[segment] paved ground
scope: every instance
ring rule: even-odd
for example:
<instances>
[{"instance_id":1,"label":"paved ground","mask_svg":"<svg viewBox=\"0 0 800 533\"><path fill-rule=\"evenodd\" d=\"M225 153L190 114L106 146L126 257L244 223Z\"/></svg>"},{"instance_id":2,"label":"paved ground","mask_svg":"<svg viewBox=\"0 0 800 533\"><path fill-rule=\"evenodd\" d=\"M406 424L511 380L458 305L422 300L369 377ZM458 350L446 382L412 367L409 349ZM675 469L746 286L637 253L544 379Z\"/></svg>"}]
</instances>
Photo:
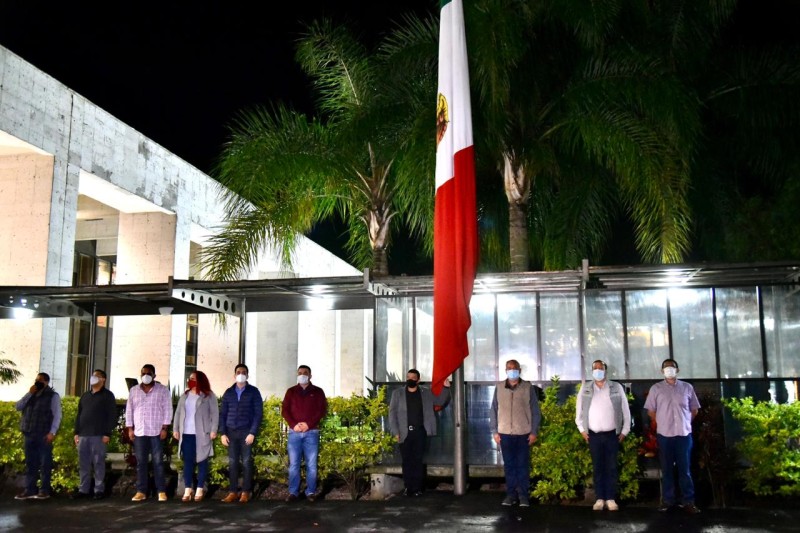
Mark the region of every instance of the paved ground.
<instances>
[{"instance_id":1,"label":"paved ground","mask_svg":"<svg viewBox=\"0 0 800 533\"><path fill-rule=\"evenodd\" d=\"M558 532L611 531L640 532L679 531L683 533L716 532L800 532L800 508L757 508L705 509L701 515L689 516L681 512L663 514L650 507L624 507L617 513L594 512L587 506L533 506L526 509L501 507L502 494L495 492L470 492L460 498L446 492L430 492L419 498L396 497L385 501L365 501L319 500L313 503L301 501L290 504L277 501L257 501L246 504L224 504L216 500L185 504L176 499L163 503L152 500L136 504L118 495L98 502L55 498L45 501L15 501L8 491L4 491L0 500L0 531L185 531L194 533L208 531L281 531L304 532L441 531L473 532L488 531L535 531Z\"/></svg>"}]
</instances>

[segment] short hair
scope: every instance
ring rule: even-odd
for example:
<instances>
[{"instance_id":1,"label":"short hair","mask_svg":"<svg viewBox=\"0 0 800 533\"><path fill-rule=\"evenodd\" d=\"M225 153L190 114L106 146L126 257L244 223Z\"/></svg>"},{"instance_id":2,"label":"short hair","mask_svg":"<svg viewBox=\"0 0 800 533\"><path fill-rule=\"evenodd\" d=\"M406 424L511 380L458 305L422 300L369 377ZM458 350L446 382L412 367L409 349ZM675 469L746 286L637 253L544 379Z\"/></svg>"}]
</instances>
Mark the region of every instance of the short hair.
<instances>
[{"instance_id":1,"label":"short hair","mask_svg":"<svg viewBox=\"0 0 800 533\"><path fill-rule=\"evenodd\" d=\"M419 380L421 375L419 371L416 369L412 368L407 371L407 375L408 373L412 373L416 375L417 376L417 380Z\"/></svg>"},{"instance_id":2,"label":"short hair","mask_svg":"<svg viewBox=\"0 0 800 533\"><path fill-rule=\"evenodd\" d=\"M153 375L156 375L156 370L153 364L146 364L141 368L145 368L151 371L152 371Z\"/></svg>"},{"instance_id":3,"label":"short hair","mask_svg":"<svg viewBox=\"0 0 800 533\"><path fill-rule=\"evenodd\" d=\"M598 359L594 361L593 360L591 367L593 368L596 363L601 363L603 366L604 370L607 370L607 364L605 361Z\"/></svg>"},{"instance_id":4,"label":"short hair","mask_svg":"<svg viewBox=\"0 0 800 533\"><path fill-rule=\"evenodd\" d=\"M95 373L99 373L102 378L107 379L107 375L106 372L101 369L96 369L92 372Z\"/></svg>"},{"instance_id":5,"label":"short hair","mask_svg":"<svg viewBox=\"0 0 800 533\"><path fill-rule=\"evenodd\" d=\"M679 366L676 360L675 360L671 358L668 358L663 361L661 365L661 369L664 369L667 365L668 363L672 363L676 369L677 370L679 370Z\"/></svg>"},{"instance_id":6,"label":"short hair","mask_svg":"<svg viewBox=\"0 0 800 533\"><path fill-rule=\"evenodd\" d=\"M513 364L517 369L521 369L521 365L520 364L517 360L513 359L508 359L510 360L506 361L506 366L510 365L508 364Z\"/></svg>"},{"instance_id":7,"label":"short hair","mask_svg":"<svg viewBox=\"0 0 800 533\"><path fill-rule=\"evenodd\" d=\"M308 371L310 375L311 373L311 368L307 365L300 365L299 367L298 365L298 370L303 369L309 370Z\"/></svg>"},{"instance_id":8,"label":"short hair","mask_svg":"<svg viewBox=\"0 0 800 533\"><path fill-rule=\"evenodd\" d=\"M238 364L237 364L234 370L234 374L235 373L241 368L244 368L247 374L249 374L249 369L246 364L240 363Z\"/></svg>"},{"instance_id":9,"label":"short hair","mask_svg":"<svg viewBox=\"0 0 800 533\"><path fill-rule=\"evenodd\" d=\"M37 375L42 377L45 383L49 383L50 381L50 375L44 372L41 372Z\"/></svg>"}]
</instances>

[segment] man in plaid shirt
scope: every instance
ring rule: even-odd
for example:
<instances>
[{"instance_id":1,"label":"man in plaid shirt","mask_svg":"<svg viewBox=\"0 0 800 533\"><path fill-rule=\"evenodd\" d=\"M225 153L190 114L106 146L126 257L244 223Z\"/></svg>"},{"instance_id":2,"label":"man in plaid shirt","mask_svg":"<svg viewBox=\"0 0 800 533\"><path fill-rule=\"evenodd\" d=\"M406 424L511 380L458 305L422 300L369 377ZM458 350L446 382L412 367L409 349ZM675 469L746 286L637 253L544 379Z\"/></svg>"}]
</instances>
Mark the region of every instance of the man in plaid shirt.
<instances>
[{"instance_id":1,"label":"man in plaid shirt","mask_svg":"<svg viewBox=\"0 0 800 533\"><path fill-rule=\"evenodd\" d=\"M162 456L162 444L168 434L168 427L171 423L173 415L171 397L168 388L155 381L155 366L146 363L141 370L141 383L130 389L126 409L126 425L130 439L133 440L135 456L137 460L137 491L131 500L137 502L143 501L147 498L148 478L148 454L152 457L154 475L159 502L167 501L166 488Z\"/></svg>"}]
</instances>

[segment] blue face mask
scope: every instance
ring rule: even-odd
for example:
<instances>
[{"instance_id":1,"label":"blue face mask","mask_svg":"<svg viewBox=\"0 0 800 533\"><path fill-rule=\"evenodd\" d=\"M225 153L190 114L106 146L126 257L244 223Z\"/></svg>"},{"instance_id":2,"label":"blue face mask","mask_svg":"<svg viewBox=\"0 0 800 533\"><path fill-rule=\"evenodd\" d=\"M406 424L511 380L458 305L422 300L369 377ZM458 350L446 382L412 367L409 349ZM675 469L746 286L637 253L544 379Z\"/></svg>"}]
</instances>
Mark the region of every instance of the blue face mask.
<instances>
[{"instance_id":1,"label":"blue face mask","mask_svg":"<svg viewBox=\"0 0 800 533\"><path fill-rule=\"evenodd\" d=\"M520 375L520 370L516 369L509 369L511 370L506 370L507 378L513 380L519 379Z\"/></svg>"},{"instance_id":2,"label":"blue face mask","mask_svg":"<svg viewBox=\"0 0 800 533\"><path fill-rule=\"evenodd\" d=\"M592 374L594 380L598 381L602 381L605 377L605 370L601 369L593 369Z\"/></svg>"}]
</instances>

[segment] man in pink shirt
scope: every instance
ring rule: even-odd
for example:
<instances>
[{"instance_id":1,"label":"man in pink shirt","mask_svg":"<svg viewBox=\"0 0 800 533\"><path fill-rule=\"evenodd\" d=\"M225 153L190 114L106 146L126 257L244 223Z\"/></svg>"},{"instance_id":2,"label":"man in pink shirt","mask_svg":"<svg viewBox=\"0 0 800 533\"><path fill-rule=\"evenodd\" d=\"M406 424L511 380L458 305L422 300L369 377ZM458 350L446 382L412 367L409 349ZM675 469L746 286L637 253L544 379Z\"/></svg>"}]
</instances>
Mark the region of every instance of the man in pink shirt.
<instances>
[{"instance_id":1,"label":"man in pink shirt","mask_svg":"<svg viewBox=\"0 0 800 533\"><path fill-rule=\"evenodd\" d=\"M143 501L147 498L148 480L148 455L152 458L155 482L158 495L158 501L163 502L167 501L166 487L162 456L163 442L168 434L168 428L172 420L172 404L169 389L155 380L156 373L154 365L146 364L141 368L141 383L131 388L127 402L125 416L129 437L133 441L135 456L137 460L137 491L131 500L137 502Z\"/></svg>"}]
</instances>

